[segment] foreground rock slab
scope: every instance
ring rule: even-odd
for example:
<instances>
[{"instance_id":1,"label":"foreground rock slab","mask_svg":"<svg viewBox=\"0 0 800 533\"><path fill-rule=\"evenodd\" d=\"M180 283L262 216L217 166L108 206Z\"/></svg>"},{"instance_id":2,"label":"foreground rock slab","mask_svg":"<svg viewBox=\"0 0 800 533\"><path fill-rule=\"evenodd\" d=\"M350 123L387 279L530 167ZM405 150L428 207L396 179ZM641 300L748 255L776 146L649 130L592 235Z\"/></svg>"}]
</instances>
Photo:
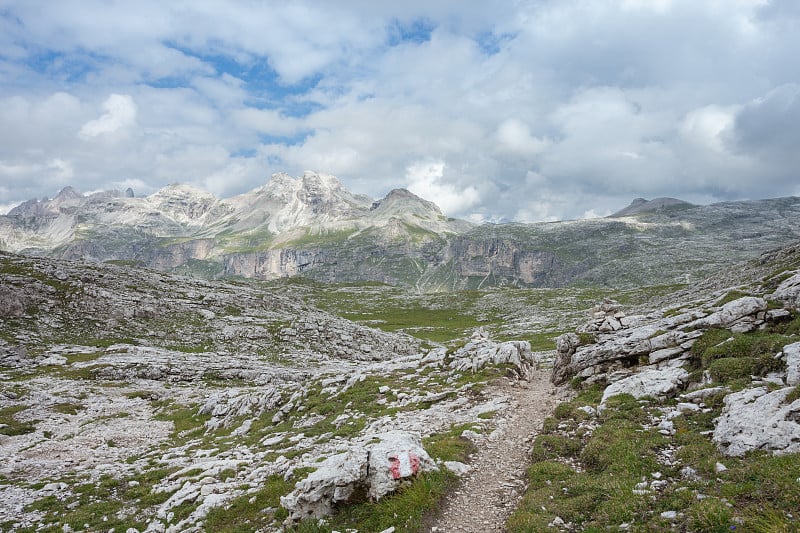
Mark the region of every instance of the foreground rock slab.
<instances>
[{"instance_id":1,"label":"foreground rock slab","mask_svg":"<svg viewBox=\"0 0 800 533\"><path fill-rule=\"evenodd\" d=\"M735 456L741 456L748 452L756 450L770 450L777 454L794 453L800 452L800 398L787 403L787 396L795 389L788 387L771 392L765 387L757 387L730 394L725 397L725 405L713 434L713 440L724 454Z\"/></svg>"},{"instance_id":2,"label":"foreground rock slab","mask_svg":"<svg viewBox=\"0 0 800 533\"><path fill-rule=\"evenodd\" d=\"M357 447L345 452L328 458L304 480L298 482L294 491L281 499L281 503L290 513L290 519L297 521L310 517L320 518L333 514L335 504L352 502L355 494L365 494L371 500L376 501L393 492L406 480L425 472L439 469L422 446L419 436L405 431L391 431L385 433L367 436L368 441L377 440L378 442Z\"/></svg>"}]
</instances>

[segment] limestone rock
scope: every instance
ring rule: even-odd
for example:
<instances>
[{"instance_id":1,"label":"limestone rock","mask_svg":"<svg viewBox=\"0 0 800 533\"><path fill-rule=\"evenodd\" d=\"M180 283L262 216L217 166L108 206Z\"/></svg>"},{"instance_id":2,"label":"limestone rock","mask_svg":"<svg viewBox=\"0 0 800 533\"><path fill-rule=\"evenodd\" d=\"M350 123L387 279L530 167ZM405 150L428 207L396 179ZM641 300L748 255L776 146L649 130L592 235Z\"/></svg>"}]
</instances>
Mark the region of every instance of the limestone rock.
<instances>
[{"instance_id":1,"label":"limestone rock","mask_svg":"<svg viewBox=\"0 0 800 533\"><path fill-rule=\"evenodd\" d=\"M445 468L446 468L457 476L461 477L469 472L472 468L468 465L457 461L445 461L444 464Z\"/></svg>"},{"instance_id":2,"label":"limestone rock","mask_svg":"<svg viewBox=\"0 0 800 533\"><path fill-rule=\"evenodd\" d=\"M605 403L608 398L621 394L630 394L636 398L650 396L656 398L665 398L675 393L684 382L689 375L687 371L681 368L673 368L662 370L650 369L639 372L629 377L615 382L608 386L604 391L601 403Z\"/></svg>"},{"instance_id":3,"label":"limestone rock","mask_svg":"<svg viewBox=\"0 0 800 533\"><path fill-rule=\"evenodd\" d=\"M767 450L779 454L800 452L800 398L788 404L785 399L794 388L789 386L770 393L766 387L757 387L730 394L724 400L725 404L713 434L713 440L725 455L740 456L751 450Z\"/></svg>"},{"instance_id":4,"label":"limestone rock","mask_svg":"<svg viewBox=\"0 0 800 533\"><path fill-rule=\"evenodd\" d=\"M468 371L474 372L489 365L495 365L508 364L513 365L519 377L524 379L535 365L536 361L531 351L530 343L526 341L512 341L497 343L490 340L482 327L473 334L471 341L453 354L449 367L461 372Z\"/></svg>"},{"instance_id":5,"label":"limestone rock","mask_svg":"<svg viewBox=\"0 0 800 533\"><path fill-rule=\"evenodd\" d=\"M796 272L796 273L782 282L780 284L770 297L774 299L779 300L795 308L800 308L800 272Z\"/></svg>"},{"instance_id":6,"label":"limestone rock","mask_svg":"<svg viewBox=\"0 0 800 533\"><path fill-rule=\"evenodd\" d=\"M367 442L377 439L376 443L355 447L348 451L330 457L324 461L305 479L298 482L293 492L281 498L281 503L290 513L290 518L296 521L308 517L323 517L331 515L335 504L353 500L357 494L365 495L372 500L378 500L397 489L404 480L423 472L439 470L422 446L418 436L404 431L390 431L367 437Z\"/></svg>"},{"instance_id":7,"label":"limestone rock","mask_svg":"<svg viewBox=\"0 0 800 533\"><path fill-rule=\"evenodd\" d=\"M293 520L300 520L307 517L322 517L331 515L335 504L347 501L364 482L367 476L368 460L368 452L364 449L357 449L332 456L320 463L316 471L309 474L307 478L297 483L295 490L287 496L281 497L281 505L288 509Z\"/></svg>"},{"instance_id":8,"label":"limestone rock","mask_svg":"<svg viewBox=\"0 0 800 533\"><path fill-rule=\"evenodd\" d=\"M697 320L689 324L691 326L695 328L725 327L735 329L742 331L750 331L759 325L757 320L750 318L761 312L765 312L767 308L767 302L762 298L750 296L746 296L724 304L721 309L703 318ZM741 327L736 328L737 324Z\"/></svg>"},{"instance_id":9,"label":"limestone rock","mask_svg":"<svg viewBox=\"0 0 800 533\"><path fill-rule=\"evenodd\" d=\"M18 317L25 314L25 307L22 294L13 288L4 286L0 286L0 318L9 317Z\"/></svg>"},{"instance_id":10,"label":"limestone rock","mask_svg":"<svg viewBox=\"0 0 800 533\"><path fill-rule=\"evenodd\" d=\"M783 346L783 352L786 365L786 384L791 386L800 385L800 342L799 342Z\"/></svg>"}]
</instances>

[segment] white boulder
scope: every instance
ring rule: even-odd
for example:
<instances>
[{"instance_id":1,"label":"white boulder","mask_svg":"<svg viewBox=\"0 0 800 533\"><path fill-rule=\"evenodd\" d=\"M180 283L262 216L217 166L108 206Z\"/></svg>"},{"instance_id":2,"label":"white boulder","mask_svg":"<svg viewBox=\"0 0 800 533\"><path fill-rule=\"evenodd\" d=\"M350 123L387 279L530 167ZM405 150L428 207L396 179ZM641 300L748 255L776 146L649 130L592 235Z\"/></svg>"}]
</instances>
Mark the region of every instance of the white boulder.
<instances>
[{"instance_id":1,"label":"white boulder","mask_svg":"<svg viewBox=\"0 0 800 533\"><path fill-rule=\"evenodd\" d=\"M423 472L439 470L422 446L418 435L403 431L390 431L366 437L367 442L377 441L330 457L318 465L316 470L297 483L293 492L281 498L281 503L290 513L290 519L297 521L309 517L321 518L332 514L336 504L351 501L356 494L365 494L371 500L378 500L396 490L403 481Z\"/></svg>"},{"instance_id":2,"label":"white boulder","mask_svg":"<svg viewBox=\"0 0 800 533\"><path fill-rule=\"evenodd\" d=\"M753 317L767 310L767 302L762 298L750 296L746 296L724 304L721 309L705 317L692 322L687 325L695 328L704 327L732 327L745 331L753 330L760 322Z\"/></svg>"},{"instance_id":3,"label":"white boulder","mask_svg":"<svg viewBox=\"0 0 800 533\"><path fill-rule=\"evenodd\" d=\"M757 387L743 390L725 397L725 404L714 431L713 440L722 453L733 456L740 456L751 450L769 450L775 453L800 453L800 398L790 403L786 402L786 397L794 388L789 386L770 393L766 387Z\"/></svg>"},{"instance_id":4,"label":"white boulder","mask_svg":"<svg viewBox=\"0 0 800 533\"><path fill-rule=\"evenodd\" d=\"M662 370L651 369L645 370L610 384L604 391L601 404L605 403L608 398L622 394L629 394L637 398L647 397L662 398L670 396L678 390L689 376L688 372L682 368L671 368Z\"/></svg>"},{"instance_id":5,"label":"white boulder","mask_svg":"<svg viewBox=\"0 0 800 533\"><path fill-rule=\"evenodd\" d=\"M795 272L793 275L782 282L771 296L771 298L784 302L796 308L800 308L800 272Z\"/></svg>"},{"instance_id":6,"label":"white boulder","mask_svg":"<svg viewBox=\"0 0 800 533\"><path fill-rule=\"evenodd\" d=\"M514 366L520 377L526 378L531 370L536 365L536 361L531 351L530 343L526 341L512 341L497 343L490 340L485 336L485 332L480 331L473 335L472 340L453 354L449 367L462 372L467 371L475 372L487 366L492 365L510 364Z\"/></svg>"}]
</instances>

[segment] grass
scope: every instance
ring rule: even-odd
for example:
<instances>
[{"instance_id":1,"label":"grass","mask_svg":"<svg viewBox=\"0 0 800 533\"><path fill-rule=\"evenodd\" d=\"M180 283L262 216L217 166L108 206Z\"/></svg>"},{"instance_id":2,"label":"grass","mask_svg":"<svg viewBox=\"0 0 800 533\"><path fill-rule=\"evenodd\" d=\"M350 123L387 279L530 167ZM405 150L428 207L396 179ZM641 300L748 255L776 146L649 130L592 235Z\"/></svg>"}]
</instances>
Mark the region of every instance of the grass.
<instances>
[{"instance_id":1,"label":"grass","mask_svg":"<svg viewBox=\"0 0 800 533\"><path fill-rule=\"evenodd\" d=\"M738 290L731 290L724 296L718 301L714 303L714 306L722 306L728 303L750 295L746 293Z\"/></svg>"},{"instance_id":2,"label":"grass","mask_svg":"<svg viewBox=\"0 0 800 533\"><path fill-rule=\"evenodd\" d=\"M735 385L737 389L748 384L751 376L763 376L771 372L782 370L785 366L783 362L775 358L775 354L788 344L797 340L786 333L787 323L772 326L767 330L744 333L735 333L719 328L707 329L691 348L693 370L695 376L699 376L703 371L707 371L716 382L724 384Z\"/></svg>"},{"instance_id":3,"label":"grass","mask_svg":"<svg viewBox=\"0 0 800 533\"><path fill-rule=\"evenodd\" d=\"M171 421L174 427L172 437L173 444L185 443L193 438L204 436L205 431L204 423L210 419L210 415L206 415L198 414L198 405L181 406L169 403L165 405L161 403L161 408L154 418L155 420L166 421ZM155 405L161 402L154 402Z\"/></svg>"},{"instance_id":4,"label":"grass","mask_svg":"<svg viewBox=\"0 0 800 533\"><path fill-rule=\"evenodd\" d=\"M286 481L280 475L273 475L266 479L259 489L252 493L247 493L232 500L223 506L214 508L210 510L204 522L206 530L222 533L244 533L251 532L268 524L282 521L288 516L287 511L280 506L280 497L289 493L294 486L294 482Z\"/></svg>"},{"instance_id":5,"label":"grass","mask_svg":"<svg viewBox=\"0 0 800 533\"><path fill-rule=\"evenodd\" d=\"M533 444L533 462L528 471L529 487L519 507L505 524L511 533L548 531L556 516L571 524L571 530L586 531L618 530L621 523L630 523L630 531L645 532L669 530L715 532L743 531L768 532L796 531L800 529L800 482L800 454L774 456L757 451L740 458L725 457L718 451L709 434L722 408L724 393L705 398L706 411L690 412L674 419L674 435L661 435L653 427L663 405L653 400L644 401L625 395L610 398L600 417L592 418L577 407L599 404L602 389L594 388L582 392L574 400L559 404ZM706 351L733 336L729 331L711 331L698 341L697 356L700 361ZM736 354L751 353L755 346L771 345L770 332L763 332L734 345ZM711 366L727 363L726 359L740 361L748 373L754 356L708 359ZM674 450L675 465L659 461L659 452ZM680 471L684 467L692 467L695 477L684 477ZM675 519L661 518L663 511L677 511ZM658 478L667 483L655 489L650 483ZM717 473L716 463L723 463L728 469ZM791 394L800 397L799 386ZM636 494L633 489L648 491Z\"/></svg>"},{"instance_id":6,"label":"grass","mask_svg":"<svg viewBox=\"0 0 800 533\"><path fill-rule=\"evenodd\" d=\"M55 412L63 414L74 415L86 407L82 404L71 402L62 402L53 405L51 409Z\"/></svg>"},{"instance_id":7,"label":"grass","mask_svg":"<svg viewBox=\"0 0 800 533\"><path fill-rule=\"evenodd\" d=\"M136 509L145 509L162 503L169 498L170 493L153 493L152 488L177 468L155 468L127 478L118 478L108 475L103 475L96 481L72 482L71 493L65 499L49 496L39 499L27 506L26 511L40 511L44 514L41 523L34 531L61 532L68 526L74 530L107 531L125 531L132 527L143 531L146 526L146 514L137 513Z\"/></svg>"},{"instance_id":8,"label":"grass","mask_svg":"<svg viewBox=\"0 0 800 533\"><path fill-rule=\"evenodd\" d=\"M17 419L15 415L27 409L28 405L15 405L0 409L0 434L8 436L16 436L28 434L34 432L36 429L35 421L21 421Z\"/></svg>"}]
</instances>

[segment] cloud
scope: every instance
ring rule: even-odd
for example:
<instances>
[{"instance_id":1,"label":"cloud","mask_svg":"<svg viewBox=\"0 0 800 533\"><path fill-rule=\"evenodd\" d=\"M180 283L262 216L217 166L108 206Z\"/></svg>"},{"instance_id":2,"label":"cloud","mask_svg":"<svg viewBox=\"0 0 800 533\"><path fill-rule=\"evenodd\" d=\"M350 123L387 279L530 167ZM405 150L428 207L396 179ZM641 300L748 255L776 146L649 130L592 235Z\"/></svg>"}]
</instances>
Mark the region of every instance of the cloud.
<instances>
[{"instance_id":1,"label":"cloud","mask_svg":"<svg viewBox=\"0 0 800 533\"><path fill-rule=\"evenodd\" d=\"M685 117L680 126L680 134L691 143L708 151L720 154L726 153L725 138L727 133L734 124L736 108L730 108L726 109L715 105L711 105L691 111Z\"/></svg>"},{"instance_id":2,"label":"cloud","mask_svg":"<svg viewBox=\"0 0 800 533\"><path fill-rule=\"evenodd\" d=\"M729 135L733 148L743 153L749 153L765 157L777 157L796 164L800 161L800 91L799 84L787 84L778 87L742 106L735 115L731 117L728 126L733 129Z\"/></svg>"},{"instance_id":3,"label":"cloud","mask_svg":"<svg viewBox=\"0 0 800 533\"><path fill-rule=\"evenodd\" d=\"M178 179L223 194L236 194L262 184L273 171L299 173L308 168L338 175L350 189L376 197L397 186L411 186L453 215L485 220L548 220L617 211L635 197L674 196L697 202L796 194L798 61L800 42L796 2L751 0L551 0L501 3L410 0L402 3L299 0L287 3L143 1L128 5L94 0L66 0L43 7L39 1L8 0L0 20L0 204L53 194L67 183L88 191L129 183L142 195Z\"/></svg>"},{"instance_id":4,"label":"cloud","mask_svg":"<svg viewBox=\"0 0 800 533\"><path fill-rule=\"evenodd\" d=\"M533 156L543 151L547 145L547 141L534 137L531 133L529 126L520 120L515 118L509 118L502 122L498 127L495 135L498 143L498 149L499 151L522 156Z\"/></svg>"},{"instance_id":5,"label":"cloud","mask_svg":"<svg viewBox=\"0 0 800 533\"><path fill-rule=\"evenodd\" d=\"M131 95L111 94L102 105L106 112L98 118L85 123L79 133L82 138L87 139L114 132L132 126L136 120L137 108Z\"/></svg>"},{"instance_id":6,"label":"cloud","mask_svg":"<svg viewBox=\"0 0 800 533\"><path fill-rule=\"evenodd\" d=\"M405 175L408 189L418 196L434 201L442 210L446 214L465 212L477 203L480 199L477 189L471 186L461 189L443 181L446 164L442 161L419 161L408 166Z\"/></svg>"}]
</instances>

